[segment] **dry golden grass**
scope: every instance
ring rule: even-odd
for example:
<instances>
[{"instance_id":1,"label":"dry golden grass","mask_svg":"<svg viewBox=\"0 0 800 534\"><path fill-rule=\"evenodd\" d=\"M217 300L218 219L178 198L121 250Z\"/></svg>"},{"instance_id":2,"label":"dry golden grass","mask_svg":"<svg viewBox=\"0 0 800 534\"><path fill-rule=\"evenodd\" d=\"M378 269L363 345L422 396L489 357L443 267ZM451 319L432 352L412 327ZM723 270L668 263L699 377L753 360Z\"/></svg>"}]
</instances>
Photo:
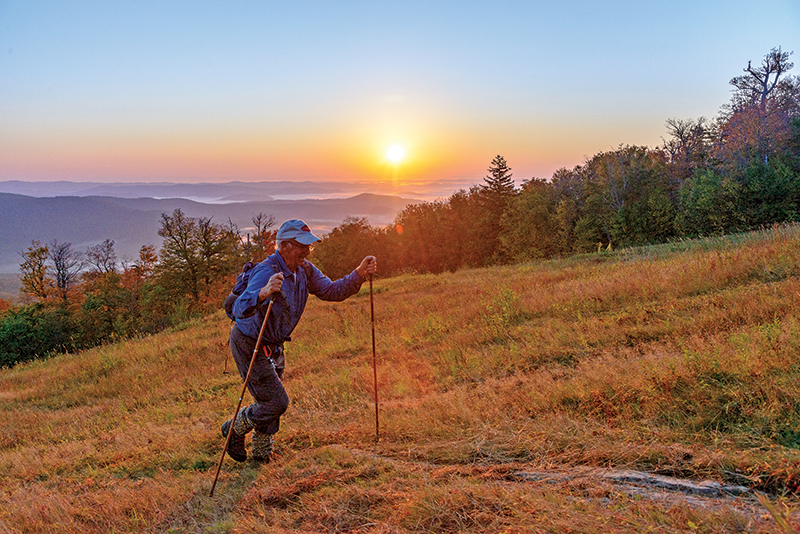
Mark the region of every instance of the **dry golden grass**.
<instances>
[{"instance_id":1,"label":"dry golden grass","mask_svg":"<svg viewBox=\"0 0 800 534\"><path fill-rule=\"evenodd\" d=\"M277 461L262 467L225 461L214 499L207 496L223 444L218 427L235 407L241 383L237 374L225 374L229 323L222 313L173 331L0 371L0 532L716 532L766 532L797 527L800 466L800 229L780 227L756 233L510 267L463 271L435 276L407 276L375 281L381 440L375 444L368 288L346 302L333 304L312 300L288 350L286 384L292 403L277 437ZM648 491L636 493L616 484L573 473L595 467L621 468L747 486L768 496L706 499ZM513 475L526 470L554 473L552 480L536 483Z\"/></svg>"}]
</instances>

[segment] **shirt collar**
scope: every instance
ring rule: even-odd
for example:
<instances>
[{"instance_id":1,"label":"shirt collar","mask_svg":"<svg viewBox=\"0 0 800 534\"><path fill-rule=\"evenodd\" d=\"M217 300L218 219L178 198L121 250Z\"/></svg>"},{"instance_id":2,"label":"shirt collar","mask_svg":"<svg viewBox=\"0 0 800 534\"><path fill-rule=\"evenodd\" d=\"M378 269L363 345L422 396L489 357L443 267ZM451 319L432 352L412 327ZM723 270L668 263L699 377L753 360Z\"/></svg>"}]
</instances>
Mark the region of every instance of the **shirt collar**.
<instances>
[{"instance_id":1,"label":"shirt collar","mask_svg":"<svg viewBox=\"0 0 800 534\"><path fill-rule=\"evenodd\" d=\"M286 276L290 276L294 277L295 273L291 272L288 268L283 258L277 250L274 254L275 258L276 256L277 263L282 273Z\"/></svg>"}]
</instances>

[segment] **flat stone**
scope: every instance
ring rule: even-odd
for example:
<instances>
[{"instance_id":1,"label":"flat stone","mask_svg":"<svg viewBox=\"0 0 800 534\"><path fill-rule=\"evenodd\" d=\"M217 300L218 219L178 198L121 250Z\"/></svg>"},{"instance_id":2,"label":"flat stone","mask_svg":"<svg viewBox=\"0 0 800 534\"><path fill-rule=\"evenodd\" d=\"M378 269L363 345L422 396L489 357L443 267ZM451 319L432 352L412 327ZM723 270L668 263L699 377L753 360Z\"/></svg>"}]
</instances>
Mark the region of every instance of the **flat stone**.
<instances>
[{"instance_id":1,"label":"flat stone","mask_svg":"<svg viewBox=\"0 0 800 534\"><path fill-rule=\"evenodd\" d=\"M751 490L747 487L734 485L726 485L708 480L697 482L686 479L682 479L631 470L595 469L579 469L572 475L556 472L517 472L511 475L515 478L531 482L559 482L584 477L594 477L616 483L640 486L657 489L709 497L736 496L750 494Z\"/></svg>"}]
</instances>

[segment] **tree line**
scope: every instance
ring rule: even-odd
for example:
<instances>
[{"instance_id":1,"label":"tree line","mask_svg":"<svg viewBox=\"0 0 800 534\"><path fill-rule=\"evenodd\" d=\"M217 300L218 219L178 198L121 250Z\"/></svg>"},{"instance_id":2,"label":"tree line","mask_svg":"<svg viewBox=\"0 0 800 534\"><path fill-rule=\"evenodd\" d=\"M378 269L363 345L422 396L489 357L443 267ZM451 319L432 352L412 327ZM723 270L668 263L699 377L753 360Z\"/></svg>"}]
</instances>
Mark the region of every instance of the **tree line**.
<instances>
[{"instance_id":1,"label":"tree line","mask_svg":"<svg viewBox=\"0 0 800 534\"><path fill-rule=\"evenodd\" d=\"M320 242L309 258L333 279L351 272L359 258L371 253L379 257L381 276L409 273L434 273L662 242L677 238L733 232L800 219L800 77L788 75L791 54L776 47L756 67L749 63L741 75L731 79L732 96L714 119L668 119L667 136L660 147L626 146L597 154L572 169L560 168L550 179L530 178L517 187L507 161L500 154L492 160L482 184L455 193L447 199L410 205L399 212L391 226L374 227L364 218L347 218ZM219 309L239 269L248 260L261 261L275 249L274 217L261 213L253 217L253 231L245 236L230 220L225 224L214 223L210 218L192 218L177 210L161 216L161 249L145 244L134 261L118 262L111 239L78 252L68 243L34 241L21 255L20 276L26 303L18 306L0 302L0 367L52 353L77 350L120 338L155 332L193 317Z\"/></svg>"},{"instance_id":2,"label":"tree line","mask_svg":"<svg viewBox=\"0 0 800 534\"><path fill-rule=\"evenodd\" d=\"M714 119L667 119L667 137L659 147L627 146L596 154L574 168L557 170L549 180L532 178L516 188L508 162L499 154L491 163L483 184L456 192L446 200L410 205L399 213L392 227L372 228L366 219L348 218L315 249L313 261L332 276L340 276L352 269L345 260L370 252L380 256L382 275L406 272L436 273L464 268L533 260L662 242L677 238L736 232L800 219L800 77L788 75L791 53L777 48L770 51L756 67L749 62L742 75L730 79L733 95Z\"/></svg>"},{"instance_id":3,"label":"tree line","mask_svg":"<svg viewBox=\"0 0 800 534\"><path fill-rule=\"evenodd\" d=\"M243 236L241 230L229 220L227 224L216 224L210 218L186 216L179 208L171 214L162 214L159 235L163 240L159 251L152 245L142 246L135 261L118 262L113 240L108 239L83 251L75 250L71 243L54 241L48 244L35 241L21 254L20 277L25 304L16 306L5 303L0 310L0 367L59 352L68 352L131 336L153 333L220 308L238 268L251 258L263 258L275 249L275 217L263 213L253 216L253 231Z\"/></svg>"}]
</instances>

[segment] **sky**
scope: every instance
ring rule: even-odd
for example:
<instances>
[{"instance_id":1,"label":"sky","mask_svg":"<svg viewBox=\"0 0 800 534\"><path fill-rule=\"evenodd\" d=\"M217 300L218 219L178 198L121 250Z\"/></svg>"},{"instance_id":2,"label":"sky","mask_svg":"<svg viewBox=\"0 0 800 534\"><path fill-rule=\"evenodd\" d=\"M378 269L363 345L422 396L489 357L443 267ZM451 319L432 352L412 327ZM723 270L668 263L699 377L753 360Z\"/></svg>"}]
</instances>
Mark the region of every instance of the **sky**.
<instances>
[{"instance_id":1,"label":"sky","mask_svg":"<svg viewBox=\"0 0 800 534\"><path fill-rule=\"evenodd\" d=\"M516 180L551 177L555 169L579 166L587 157L628 144L656 147L666 136L666 119L713 118L732 93L728 82L751 61L756 65L774 47L796 52L792 74L800 74L800 0L679 0L660 2L603 0L516 1L224 1L0 1L0 180L135 182L205 182L281 180L353 181L398 188L437 183L454 188L481 182L495 154L505 157ZM386 157L392 145L403 149L399 162Z\"/></svg>"}]
</instances>

